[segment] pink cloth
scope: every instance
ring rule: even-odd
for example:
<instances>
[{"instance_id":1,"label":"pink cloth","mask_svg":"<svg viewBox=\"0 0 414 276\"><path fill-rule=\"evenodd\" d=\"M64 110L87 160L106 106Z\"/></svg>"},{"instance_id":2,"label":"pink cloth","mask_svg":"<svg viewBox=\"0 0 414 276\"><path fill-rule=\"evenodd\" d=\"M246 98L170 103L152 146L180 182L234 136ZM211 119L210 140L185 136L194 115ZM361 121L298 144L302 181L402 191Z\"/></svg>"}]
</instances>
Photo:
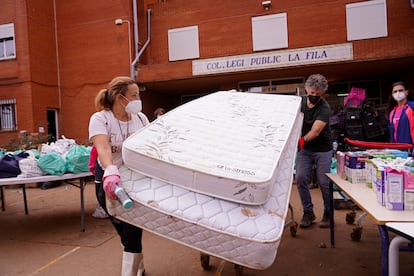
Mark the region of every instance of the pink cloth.
<instances>
[{"instance_id":1,"label":"pink cloth","mask_svg":"<svg viewBox=\"0 0 414 276\"><path fill-rule=\"evenodd\" d=\"M404 107L397 107L395 110L394 116L393 119L393 126L395 131L394 132L394 141L397 141L397 131L400 118L402 113L404 109Z\"/></svg>"},{"instance_id":2,"label":"pink cloth","mask_svg":"<svg viewBox=\"0 0 414 276\"><path fill-rule=\"evenodd\" d=\"M93 146L90 153L90 156L88 164L89 171L93 174L94 174L94 168L98 155L98 154L97 150L95 146Z\"/></svg>"},{"instance_id":3,"label":"pink cloth","mask_svg":"<svg viewBox=\"0 0 414 276\"><path fill-rule=\"evenodd\" d=\"M353 107L358 107L361 103L366 97L366 93L364 88L360 88L352 87L348 94L349 95L344 98L344 106Z\"/></svg>"}]
</instances>

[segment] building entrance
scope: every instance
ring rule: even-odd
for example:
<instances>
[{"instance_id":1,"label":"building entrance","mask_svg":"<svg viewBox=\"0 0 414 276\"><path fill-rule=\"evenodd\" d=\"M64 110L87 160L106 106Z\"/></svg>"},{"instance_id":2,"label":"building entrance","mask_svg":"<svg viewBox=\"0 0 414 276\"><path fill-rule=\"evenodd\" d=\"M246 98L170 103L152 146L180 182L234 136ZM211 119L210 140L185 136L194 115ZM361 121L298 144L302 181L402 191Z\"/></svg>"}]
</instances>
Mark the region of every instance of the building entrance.
<instances>
[{"instance_id":1,"label":"building entrance","mask_svg":"<svg viewBox=\"0 0 414 276\"><path fill-rule=\"evenodd\" d=\"M273 79L256 81L242 82L239 83L239 91L249 92L254 93L260 93L279 94L296 95L300 95L304 94L304 78L289 78L287 79Z\"/></svg>"},{"instance_id":2,"label":"building entrance","mask_svg":"<svg viewBox=\"0 0 414 276\"><path fill-rule=\"evenodd\" d=\"M56 109L48 109L47 112L47 125L49 137L49 142L54 142L57 140L58 134L58 121L57 119L58 113Z\"/></svg>"}]
</instances>

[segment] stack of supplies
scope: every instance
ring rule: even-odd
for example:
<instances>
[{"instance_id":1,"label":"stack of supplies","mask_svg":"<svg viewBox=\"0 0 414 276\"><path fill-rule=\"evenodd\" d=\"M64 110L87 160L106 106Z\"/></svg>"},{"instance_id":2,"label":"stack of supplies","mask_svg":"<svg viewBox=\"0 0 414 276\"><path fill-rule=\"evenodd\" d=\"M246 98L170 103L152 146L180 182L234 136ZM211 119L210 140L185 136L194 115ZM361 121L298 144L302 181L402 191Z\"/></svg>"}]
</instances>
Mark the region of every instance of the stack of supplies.
<instances>
[{"instance_id":1,"label":"stack of supplies","mask_svg":"<svg viewBox=\"0 0 414 276\"><path fill-rule=\"evenodd\" d=\"M343 178L354 184L363 184L372 189L376 196L378 204L390 210L414 210L414 161L405 151L385 149L383 150L370 150L355 152L337 152L337 170L339 175Z\"/></svg>"}]
</instances>

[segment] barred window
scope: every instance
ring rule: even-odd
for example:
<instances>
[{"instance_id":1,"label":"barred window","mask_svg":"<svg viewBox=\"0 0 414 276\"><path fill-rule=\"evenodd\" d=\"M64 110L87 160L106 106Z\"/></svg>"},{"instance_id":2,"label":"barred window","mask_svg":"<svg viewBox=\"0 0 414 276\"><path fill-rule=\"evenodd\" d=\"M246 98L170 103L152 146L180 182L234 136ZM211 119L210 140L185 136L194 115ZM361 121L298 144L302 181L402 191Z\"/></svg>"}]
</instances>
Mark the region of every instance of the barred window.
<instances>
[{"instance_id":1,"label":"barred window","mask_svg":"<svg viewBox=\"0 0 414 276\"><path fill-rule=\"evenodd\" d=\"M17 128L16 113L16 100L14 99L7 99L3 100L0 100L0 130L3 131L12 130L16 130Z\"/></svg>"}]
</instances>

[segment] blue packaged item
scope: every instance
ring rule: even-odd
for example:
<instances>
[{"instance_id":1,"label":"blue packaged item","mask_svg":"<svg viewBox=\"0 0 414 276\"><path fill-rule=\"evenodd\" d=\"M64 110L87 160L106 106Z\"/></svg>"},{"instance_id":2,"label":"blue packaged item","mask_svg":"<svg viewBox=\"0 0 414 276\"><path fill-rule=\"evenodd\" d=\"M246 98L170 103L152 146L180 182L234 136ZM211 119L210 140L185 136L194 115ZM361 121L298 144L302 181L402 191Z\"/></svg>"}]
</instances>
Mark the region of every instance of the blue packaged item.
<instances>
[{"instance_id":1,"label":"blue packaged item","mask_svg":"<svg viewBox=\"0 0 414 276\"><path fill-rule=\"evenodd\" d=\"M365 167L365 161L372 158L372 156L368 154L359 152L347 152L345 155L345 166L349 168L356 169L364 169Z\"/></svg>"},{"instance_id":2,"label":"blue packaged item","mask_svg":"<svg viewBox=\"0 0 414 276\"><path fill-rule=\"evenodd\" d=\"M403 159L407 159L408 157L408 151L404 151L393 149L386 149L385 152L390 154L396 157L399 157Z\"/></svg>"}]
</instances>

